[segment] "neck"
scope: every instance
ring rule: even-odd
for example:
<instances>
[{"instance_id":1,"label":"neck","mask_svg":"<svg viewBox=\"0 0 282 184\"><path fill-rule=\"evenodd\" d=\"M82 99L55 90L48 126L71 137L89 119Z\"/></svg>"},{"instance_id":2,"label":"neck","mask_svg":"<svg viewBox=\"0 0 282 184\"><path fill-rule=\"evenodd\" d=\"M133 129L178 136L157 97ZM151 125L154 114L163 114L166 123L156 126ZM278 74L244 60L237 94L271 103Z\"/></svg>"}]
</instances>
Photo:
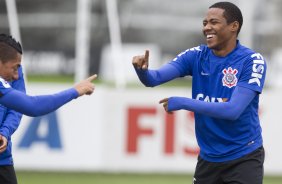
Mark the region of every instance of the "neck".
<instances>
[{"instance_id":1,"label":"neck","mask_svg":"<svg viewBox=\"0 0 282 184\"><path fill-rule=\"evenodd\" d=\"M213 53L217 56L224 57L229 54L229 53L233 51L237 44L237 39L233 39L223 45L222 46L222 47L217 49L213 49Z\"/></svg>"}]
</instances>

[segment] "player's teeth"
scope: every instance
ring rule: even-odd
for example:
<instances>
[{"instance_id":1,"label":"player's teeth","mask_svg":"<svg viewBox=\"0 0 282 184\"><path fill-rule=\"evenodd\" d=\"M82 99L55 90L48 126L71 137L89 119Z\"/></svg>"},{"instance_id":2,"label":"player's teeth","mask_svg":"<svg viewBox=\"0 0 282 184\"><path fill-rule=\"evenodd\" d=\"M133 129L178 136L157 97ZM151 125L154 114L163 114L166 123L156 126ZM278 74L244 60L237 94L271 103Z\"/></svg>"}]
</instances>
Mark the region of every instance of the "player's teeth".
<instances>
[{"instance_id":1,"label":"player's teeth","mask_svg":"<svg viewBox=\"0 0 282 184\"><path fill-rule=\"evenodd\" d=\"M214 36L212 35L207 35L207 38L212 38Z\"/></svg>"}]
</instances>

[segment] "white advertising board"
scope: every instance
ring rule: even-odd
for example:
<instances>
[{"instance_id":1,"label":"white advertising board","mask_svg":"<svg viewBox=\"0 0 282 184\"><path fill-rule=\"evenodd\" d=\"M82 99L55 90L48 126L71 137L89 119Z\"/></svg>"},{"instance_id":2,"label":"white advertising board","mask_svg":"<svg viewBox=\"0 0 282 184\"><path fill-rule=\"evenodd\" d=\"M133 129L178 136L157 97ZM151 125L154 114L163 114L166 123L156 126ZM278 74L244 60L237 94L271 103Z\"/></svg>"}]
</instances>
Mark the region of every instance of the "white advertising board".
<instances>
[{"instance_id":1,"label":"white advertising board","mask_svg":"<svg viewBox=\"0 0 282 184\"><path fill-rule=\"evenodd\" d=\"M16 168L21 169L64 170L120 172L176 172L193 173L195 168L198 150L197 144L195 139L193 114L187 111L179 111L171 115L166 114L163 109L158 103L162 98L173 96L191 96L190 89L184 88L145 88L118 90L97 85L95 93L91 96L86 96L73 101L55 112L41 117L33 118L24 116L19 128L13 137L13 154ZM280 157L282 150L280 143L282 139L280 118L281 90L265 90L261 98L261 122L263 129L264 145L266 150L265 173L282 174L282 161ZM34 94L38 94L55 92L66 88L66 86L52 84L48 85L32 84L27 88Z\"/></svg>"}]
</instances>

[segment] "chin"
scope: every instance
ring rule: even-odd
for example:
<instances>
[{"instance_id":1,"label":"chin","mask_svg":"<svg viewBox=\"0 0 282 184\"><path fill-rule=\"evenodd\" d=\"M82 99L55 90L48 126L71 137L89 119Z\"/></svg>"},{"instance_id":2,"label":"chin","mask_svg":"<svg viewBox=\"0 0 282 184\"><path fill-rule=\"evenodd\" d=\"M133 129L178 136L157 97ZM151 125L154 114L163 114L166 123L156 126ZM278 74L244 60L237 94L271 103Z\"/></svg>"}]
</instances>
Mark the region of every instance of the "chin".
<instances>
[{"instance_id":1,"label":"chin","mask_svg":"<svg viewBox=\"0 0 282 184\"><path fill-rule=\"evenodd\" d=\"M213 49L217 48L216 47L216 45L211 44L207 44L208 48Z\"/></svg>"},{"instance_id":2,"label":"chin","mask_svg":"<svg viewBox=\"0 0 282 184\"><path fill-rule=\"evenodd\" d=\"M212 49L217 50L219 49L219 45L215 43L208 43L207 41L207 44L208 48Z\"/></svg>"}]
</instances>

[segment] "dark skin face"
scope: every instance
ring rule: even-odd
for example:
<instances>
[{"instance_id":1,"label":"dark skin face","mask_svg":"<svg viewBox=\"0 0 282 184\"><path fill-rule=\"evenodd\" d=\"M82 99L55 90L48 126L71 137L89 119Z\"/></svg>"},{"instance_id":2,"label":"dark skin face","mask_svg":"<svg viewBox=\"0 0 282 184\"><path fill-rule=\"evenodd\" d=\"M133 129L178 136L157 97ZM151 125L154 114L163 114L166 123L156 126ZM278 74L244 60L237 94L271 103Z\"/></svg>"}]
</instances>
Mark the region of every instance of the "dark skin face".
<instances>
[{"instance_id":1,"label":"dark skin face","mask_svg":"<svg viewBox=\"0 0 282 184\"><path fill-rule=\"evenodd\" d=\"M203 34L204 34L206 38L207 46L211 49L212 49L215 55L224 57L225 56L229 53L236 47L237 33L237 32L239 28L239 23L236 21L233 22L228 24L223 14L225 10L218 8L210 8L208 11L206 16L203 21Z\"/></svg>"},{"instance_id":2,"label":"dark skin face","mask_svg":"<svg viewBox=\"0 0 282 184\"><path fill-rule=\"evenodd\" d=\"M12 59L6 62L2 62L0 59L0 77L1 77L5 80L11 82L9 81L17 80L19 78L18 69L21 65L21 54L17 53L17 57L16 55L15 59Z\"/></svg>"}]
</instances>

